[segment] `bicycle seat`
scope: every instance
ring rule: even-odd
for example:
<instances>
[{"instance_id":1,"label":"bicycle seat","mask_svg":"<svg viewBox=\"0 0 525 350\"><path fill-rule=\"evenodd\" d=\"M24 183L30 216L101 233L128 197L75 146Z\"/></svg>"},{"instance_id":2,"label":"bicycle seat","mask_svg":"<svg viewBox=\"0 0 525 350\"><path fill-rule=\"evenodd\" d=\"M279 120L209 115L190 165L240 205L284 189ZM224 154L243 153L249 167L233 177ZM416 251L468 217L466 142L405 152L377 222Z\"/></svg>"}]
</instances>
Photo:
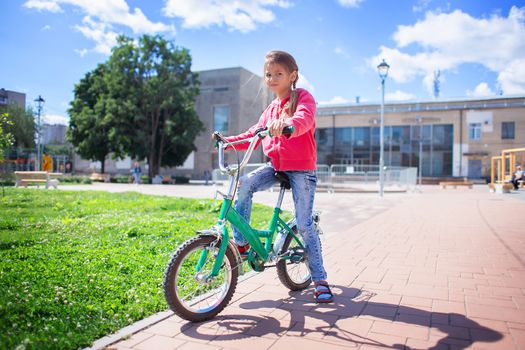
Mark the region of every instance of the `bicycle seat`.
<instances>
[{"instance_id":1,"label":"bicycle seat","mask_svg":"<svg viewBox=\"0 0 525 350\"><path fill-rule=\"evenodd\" d=\"M286 189L290 189L291 187L288 175L284 172L277 171L274 175L280 183L282 188L283 187Z\"/></svg>"}]
</instances>

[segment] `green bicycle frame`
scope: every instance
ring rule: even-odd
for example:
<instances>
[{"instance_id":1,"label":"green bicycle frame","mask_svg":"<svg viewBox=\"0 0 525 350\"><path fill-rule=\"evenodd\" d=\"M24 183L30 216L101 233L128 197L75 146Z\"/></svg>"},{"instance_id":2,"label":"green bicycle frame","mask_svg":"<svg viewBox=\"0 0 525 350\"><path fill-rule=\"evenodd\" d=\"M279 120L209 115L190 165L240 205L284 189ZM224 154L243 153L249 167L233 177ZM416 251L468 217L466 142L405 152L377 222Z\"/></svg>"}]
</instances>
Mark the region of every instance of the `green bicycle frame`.
<instances>
[{"instance_id":1,"label":"green bicycle frame","mask_svg":"<svg viewBox=\"0 0 525 350\"><path fill-rule=\"evenodd\" d=\"M294 239L302 249L304 246L294 233L287 223L282 220L279 215L281 211L280 207L284 196L285 188L281 186L279 197L270 221L268 230L257 230L251 227L249 223L232 207L236 186L235 181L238 177L240 171L246 164L261 137L270 136L267 129L257 131L253 137L245 140L241 140L233 142L228 142L226 147L224 141L221 137L218 138L219 162L219 169L230 176L230 181L228 195L224 195L217 226L222 232L215 232L214 235L220 235L220 247L210 277L216 277L224 261L225 253L229 243L229 234L226 226L226 222L230 223L238 229L246 239L256 253L259 259L265 262L280 252L275 252L271 255L273 237L277 230L285 230L287 234L291 234ZM227 146L235 148L235 144L249 142L249 145L244 157L237 167L229 167L224 165L224 150ZM196 267L198 273L206 261L207 254L207 250L203 250ZM288 127L287 133L290 134L294 132L294 127ZM266 238L264 246L261 239Z\"/></svg>"},{"instance_id":2,"label":"green bicycle frame","mask_svg":"<svg viewBox=\"0 0 525 350\"><path fill-rule=\"evenodd\" d=\"M268 261L269 254L272 249L272 242L274 235L277 230L286 230L301 247L304 248L303 244L296 236L288 224L281 219L279 215L281 211L280 207L275 207L270 221L268 230L259 230L252 228L246 220L233 208L231 199L225 198L222 205L219 217L219 223L229 222L237 228L243 235L261 259ZM222 265L225 253L228 245L229 235L226 225L222 224L221 243L217 257L211 272L210 276L217 276ZM198 272L206 259L207 251L203 251L196 267ZM262 243L261 238L266 238L265 244Z\"/></svg>"}]
</instances>

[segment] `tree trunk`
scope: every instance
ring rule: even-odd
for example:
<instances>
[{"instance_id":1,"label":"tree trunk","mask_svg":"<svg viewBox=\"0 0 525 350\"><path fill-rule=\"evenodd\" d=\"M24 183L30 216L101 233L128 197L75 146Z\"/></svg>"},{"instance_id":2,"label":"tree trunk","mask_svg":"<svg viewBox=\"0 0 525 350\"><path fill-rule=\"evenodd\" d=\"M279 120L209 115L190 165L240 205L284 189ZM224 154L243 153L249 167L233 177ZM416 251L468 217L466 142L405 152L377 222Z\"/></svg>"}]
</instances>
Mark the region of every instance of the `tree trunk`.
<instances>
[{"instance_id":1,"label":"tree trunk","mask_svg":"<svg viewBox=\"0 0 525 350\"><path fill-rule=\"evenodd\" d=\"M154 176L159 174L160 172L160 159L158 155L156 150L152 150L151 153L151 171L153 172Z\"/></svg>"},{"instance_id":2,"label":"tree trunk","mask_svg":"<svg viewBox=\"0 0 525 350\"><path fill-rule=\"evenodd\" d=\"M105 173L105 157L103 158L100 160L99 160L101 164L101 173Z\"/></svg>"}]
</instances>

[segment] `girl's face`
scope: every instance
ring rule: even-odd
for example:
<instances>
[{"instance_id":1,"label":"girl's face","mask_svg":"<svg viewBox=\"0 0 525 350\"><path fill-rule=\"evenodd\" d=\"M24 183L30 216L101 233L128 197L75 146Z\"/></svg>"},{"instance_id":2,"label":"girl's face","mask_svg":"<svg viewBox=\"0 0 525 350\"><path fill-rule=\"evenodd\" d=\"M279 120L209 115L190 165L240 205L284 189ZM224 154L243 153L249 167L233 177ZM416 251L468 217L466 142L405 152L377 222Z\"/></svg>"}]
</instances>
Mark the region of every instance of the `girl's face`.
<instances>
[{"instance_id":1,"label":"girl's face","mask_svg":"<svg viewBox=\"0 0 525 350\"><path fill-rule=\"evenodd\" d=\"M270 63L265 65L265 81L268 88L276 94L281 99L287 96L290 92L292 84L297 78L297 71L289 72L283 65L276 63Z\"/></svg>"}]
</instances>

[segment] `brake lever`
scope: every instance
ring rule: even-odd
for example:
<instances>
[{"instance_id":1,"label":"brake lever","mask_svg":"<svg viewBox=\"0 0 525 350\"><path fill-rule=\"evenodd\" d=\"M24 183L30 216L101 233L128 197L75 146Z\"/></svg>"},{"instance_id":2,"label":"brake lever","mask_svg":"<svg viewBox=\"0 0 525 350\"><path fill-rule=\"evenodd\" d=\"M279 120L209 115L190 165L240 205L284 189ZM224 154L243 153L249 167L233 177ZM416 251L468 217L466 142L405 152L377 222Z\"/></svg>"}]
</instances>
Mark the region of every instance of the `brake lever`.
<instances>
[{"instance_id":1,"label":"brake lever","mask_svg":"<svg viewBox=\"0 0 525 350\"><path fill-rule=\"evenodd\" d=\"M267 130L269 129L266 127L262 127L257 129L256 129L254 133L261 139L265 138L267 136L262 133L263 132Z\"/></svg>"}]
</instances>

